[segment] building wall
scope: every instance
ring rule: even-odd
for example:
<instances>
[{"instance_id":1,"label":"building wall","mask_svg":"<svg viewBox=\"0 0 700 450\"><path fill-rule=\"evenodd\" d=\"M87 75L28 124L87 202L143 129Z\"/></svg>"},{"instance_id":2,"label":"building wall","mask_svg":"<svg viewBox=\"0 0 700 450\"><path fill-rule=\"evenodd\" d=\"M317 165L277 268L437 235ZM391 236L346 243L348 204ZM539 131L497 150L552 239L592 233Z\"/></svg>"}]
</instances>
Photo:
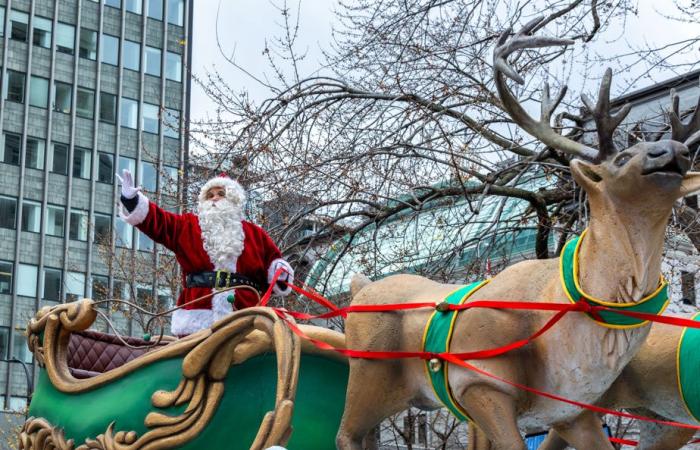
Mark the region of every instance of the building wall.
<instances>
[{"instance_id":1,"label":"building wall","mask_svg":"<svg viewBox=\"0 0 700 450\"><path fill-rule=\"evenodd\" d=\"M188 16L191 10L190 0L0 0L0 54L2 58L0 116L3 130L0 140L0 359L21 359L33 369L23 333L28 321L40 307L83 297L99 299L118 298L131 299L136 291L169 300L159 281L125 276L117 261L140 261L157 268L164 256L161 249L118 220L117 202L119 193L113 174L128 166L150 196L173 209L178 208L178 174L182 172L187 142L184 133L189 108L187 44L191 41ZM26 404L27 378L20 363L0 362L0 391L5 397L4 409L21 408ZM103 308L118 332L133 334L142 333L134 321Z\"/></svg>"}]
</instances>

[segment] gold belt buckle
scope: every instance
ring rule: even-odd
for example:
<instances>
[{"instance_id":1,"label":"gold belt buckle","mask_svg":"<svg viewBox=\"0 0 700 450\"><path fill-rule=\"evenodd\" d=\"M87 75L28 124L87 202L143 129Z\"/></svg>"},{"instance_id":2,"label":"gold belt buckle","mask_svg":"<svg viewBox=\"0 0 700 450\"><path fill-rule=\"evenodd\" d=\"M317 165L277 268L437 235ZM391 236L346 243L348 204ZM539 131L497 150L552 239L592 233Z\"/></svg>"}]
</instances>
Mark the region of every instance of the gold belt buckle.
<instances>
[{"instance_id":1,"label":"gold belt buckle","mask_svg":"<svg viewBox=\"0 0 700 450\"><path fill-rule=\"evenodd\" d=\"M215 290L219 290L220 272L222 271L217 270L216 273L215 281L214 285L215 284L214 288Z\"/></svg>"}]
</instances>

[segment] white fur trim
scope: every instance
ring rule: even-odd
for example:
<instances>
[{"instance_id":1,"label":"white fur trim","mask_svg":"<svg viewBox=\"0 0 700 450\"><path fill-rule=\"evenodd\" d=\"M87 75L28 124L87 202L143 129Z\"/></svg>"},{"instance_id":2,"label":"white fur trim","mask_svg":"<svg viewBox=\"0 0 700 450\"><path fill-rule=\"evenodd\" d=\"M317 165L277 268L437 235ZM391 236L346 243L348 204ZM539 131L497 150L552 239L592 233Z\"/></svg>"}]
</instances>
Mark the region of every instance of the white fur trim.
<instances>
[{"instance_id":1,"label":"white fur trim","mask_svg":"<svg viewBox=\"0 0 700 450\"><path fill-rule=\"evenodd\" d=\"M281 267L286 270L287 274L283 273L280 277L283 281L286 274L288 283L292 283L294 279L294 271L290 264L285 260L281 258L276 258L278 259L273 260L268 268L268 284L272 283L272 281L277 270ZM291 292L291 288L288 286L284 289L280 288L276 283L273 287L273 292L278 295L282 296L286 296Z\"/></svg>"},{"instance_id":2,"label":"white fur trim","mask_svg":"<svg viewBox=\"0 0 700 450\"><path fill-rule=\"evenodd\" d=\"M196 332L202 329L210 328L213 322L213 317L212 310L208 309L193 309L189 310L183 309L179 309L173 312L171 323L171 332L173 335L180 336L188 335Z\"/></svg>"},{"instance_id":3,"label":"white fur trim","mask_svg":"<svg viewBox=\"0 0 700 450\"><path fill-rule=\"evenodd\" d=\"M213 296L212 303L212 316L213 322L220 320L233 312L235 308L231 305L234 305L228 301L228 295L235 295L233 290L229 291L218 293Z\"/></svg>"},{"instance_id":4,"label":"white fur trim","mask_svg":"<svg viewBox=\"0 0 700 450\"><path fill-rule=\"evenodd\" d=\"M120 209L119 214L122 219L126 222L133 226L138 225L144 221L148 214L149 210L149 206L150 202L146 196L140 192L138 194L138 202L134 210L129 213L124 206L120 203Z\"/></svg>"},{"instance_id":5,"label":"white fur trim","mask_svg":"<svg viewBox=\"0 0 700 450\"><path fill-rule=\"evenodd\" d=\"M198 199L200 203L206 200L206 194L212 187L224 187L226 191L226 197L235 204L240 206L244 206L246 201L246 193L242 186L236 181L227 177L216 177L207 181L200 191Z\"/></svg>"}]
</instances>

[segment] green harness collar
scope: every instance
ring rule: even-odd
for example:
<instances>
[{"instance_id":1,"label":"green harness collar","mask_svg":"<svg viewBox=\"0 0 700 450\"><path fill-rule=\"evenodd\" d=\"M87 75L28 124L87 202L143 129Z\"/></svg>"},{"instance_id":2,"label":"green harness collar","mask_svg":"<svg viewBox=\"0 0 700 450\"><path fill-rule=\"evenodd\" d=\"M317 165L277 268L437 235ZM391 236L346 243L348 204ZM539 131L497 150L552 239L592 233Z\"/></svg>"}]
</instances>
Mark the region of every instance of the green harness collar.
<instances>
[{"instance_id":1,"label":"green harness collar","mask_svg":"<svg viewBox=\"0 0 700 450\"><path fill-rule=\"evenodd\" d=\"M683 331L678 345L676 358L677 376L678 387L682 401L688 413L698 422L700 422L700 386L697 375L700 371L700 358L698 354L698 349L700 345L700 329L690 328L685 327ZM700 312L691 319L695 321L700 321Z\"/></svg>"},{"instance_id":2,"label":"green harness collar","mask_svg":"<svg viewBox=\"0 0 700 450\"><path fill-rule=\"evenodd\" d=\"M578 237L568 241L561 253L560 262L562 284L569 300L575 304L580 298L593 306L603 306L614 309L658 315L663 313L669 302L667 283L661 275L659 287L653 293L637 302L633 303L613 303L597 299L584 293L578 282L579 273L578 266L578 253L587 229ZM594 321L603 326L620 329L634 328L646 325L648 321L617 314L613 311L599 311L595 314L587 313Z\"/></svg>"}]
</instances>

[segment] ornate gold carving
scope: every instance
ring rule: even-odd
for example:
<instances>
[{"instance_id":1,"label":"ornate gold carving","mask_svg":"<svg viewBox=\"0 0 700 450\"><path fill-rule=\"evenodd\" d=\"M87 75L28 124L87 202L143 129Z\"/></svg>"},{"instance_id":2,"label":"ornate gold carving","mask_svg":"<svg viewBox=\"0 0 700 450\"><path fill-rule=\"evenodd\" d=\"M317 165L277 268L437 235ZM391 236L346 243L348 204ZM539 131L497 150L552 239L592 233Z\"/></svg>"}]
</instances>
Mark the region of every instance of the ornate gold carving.
<instances>
[{"instance_id":1,"label":"ornate gold carving","mask_svg":"<svg viewBox=\"0 0 700 450\"><path fill-rule=\"evenodd\" d=\"M74 450L73 439L66 440L62 429L52 426L49 422L42 418L29 417L25 423L19 435L19 450Z\"/></svg>"},{"instance_id":2,"label":"ornate gold carving","mask_svg":"<svg viewBox=\"0 0 700 450\"><path fill-rule=\"evenodd\" d=\"M100 435L95 439L87 439L85 443L77 448L76 450L119 450L128 448L135 442L137 437L136 433L132 431L126 432L121 431L114 434L113 430L114 422L111 422L104 435Z\"/></svg>"}]
</instances>

